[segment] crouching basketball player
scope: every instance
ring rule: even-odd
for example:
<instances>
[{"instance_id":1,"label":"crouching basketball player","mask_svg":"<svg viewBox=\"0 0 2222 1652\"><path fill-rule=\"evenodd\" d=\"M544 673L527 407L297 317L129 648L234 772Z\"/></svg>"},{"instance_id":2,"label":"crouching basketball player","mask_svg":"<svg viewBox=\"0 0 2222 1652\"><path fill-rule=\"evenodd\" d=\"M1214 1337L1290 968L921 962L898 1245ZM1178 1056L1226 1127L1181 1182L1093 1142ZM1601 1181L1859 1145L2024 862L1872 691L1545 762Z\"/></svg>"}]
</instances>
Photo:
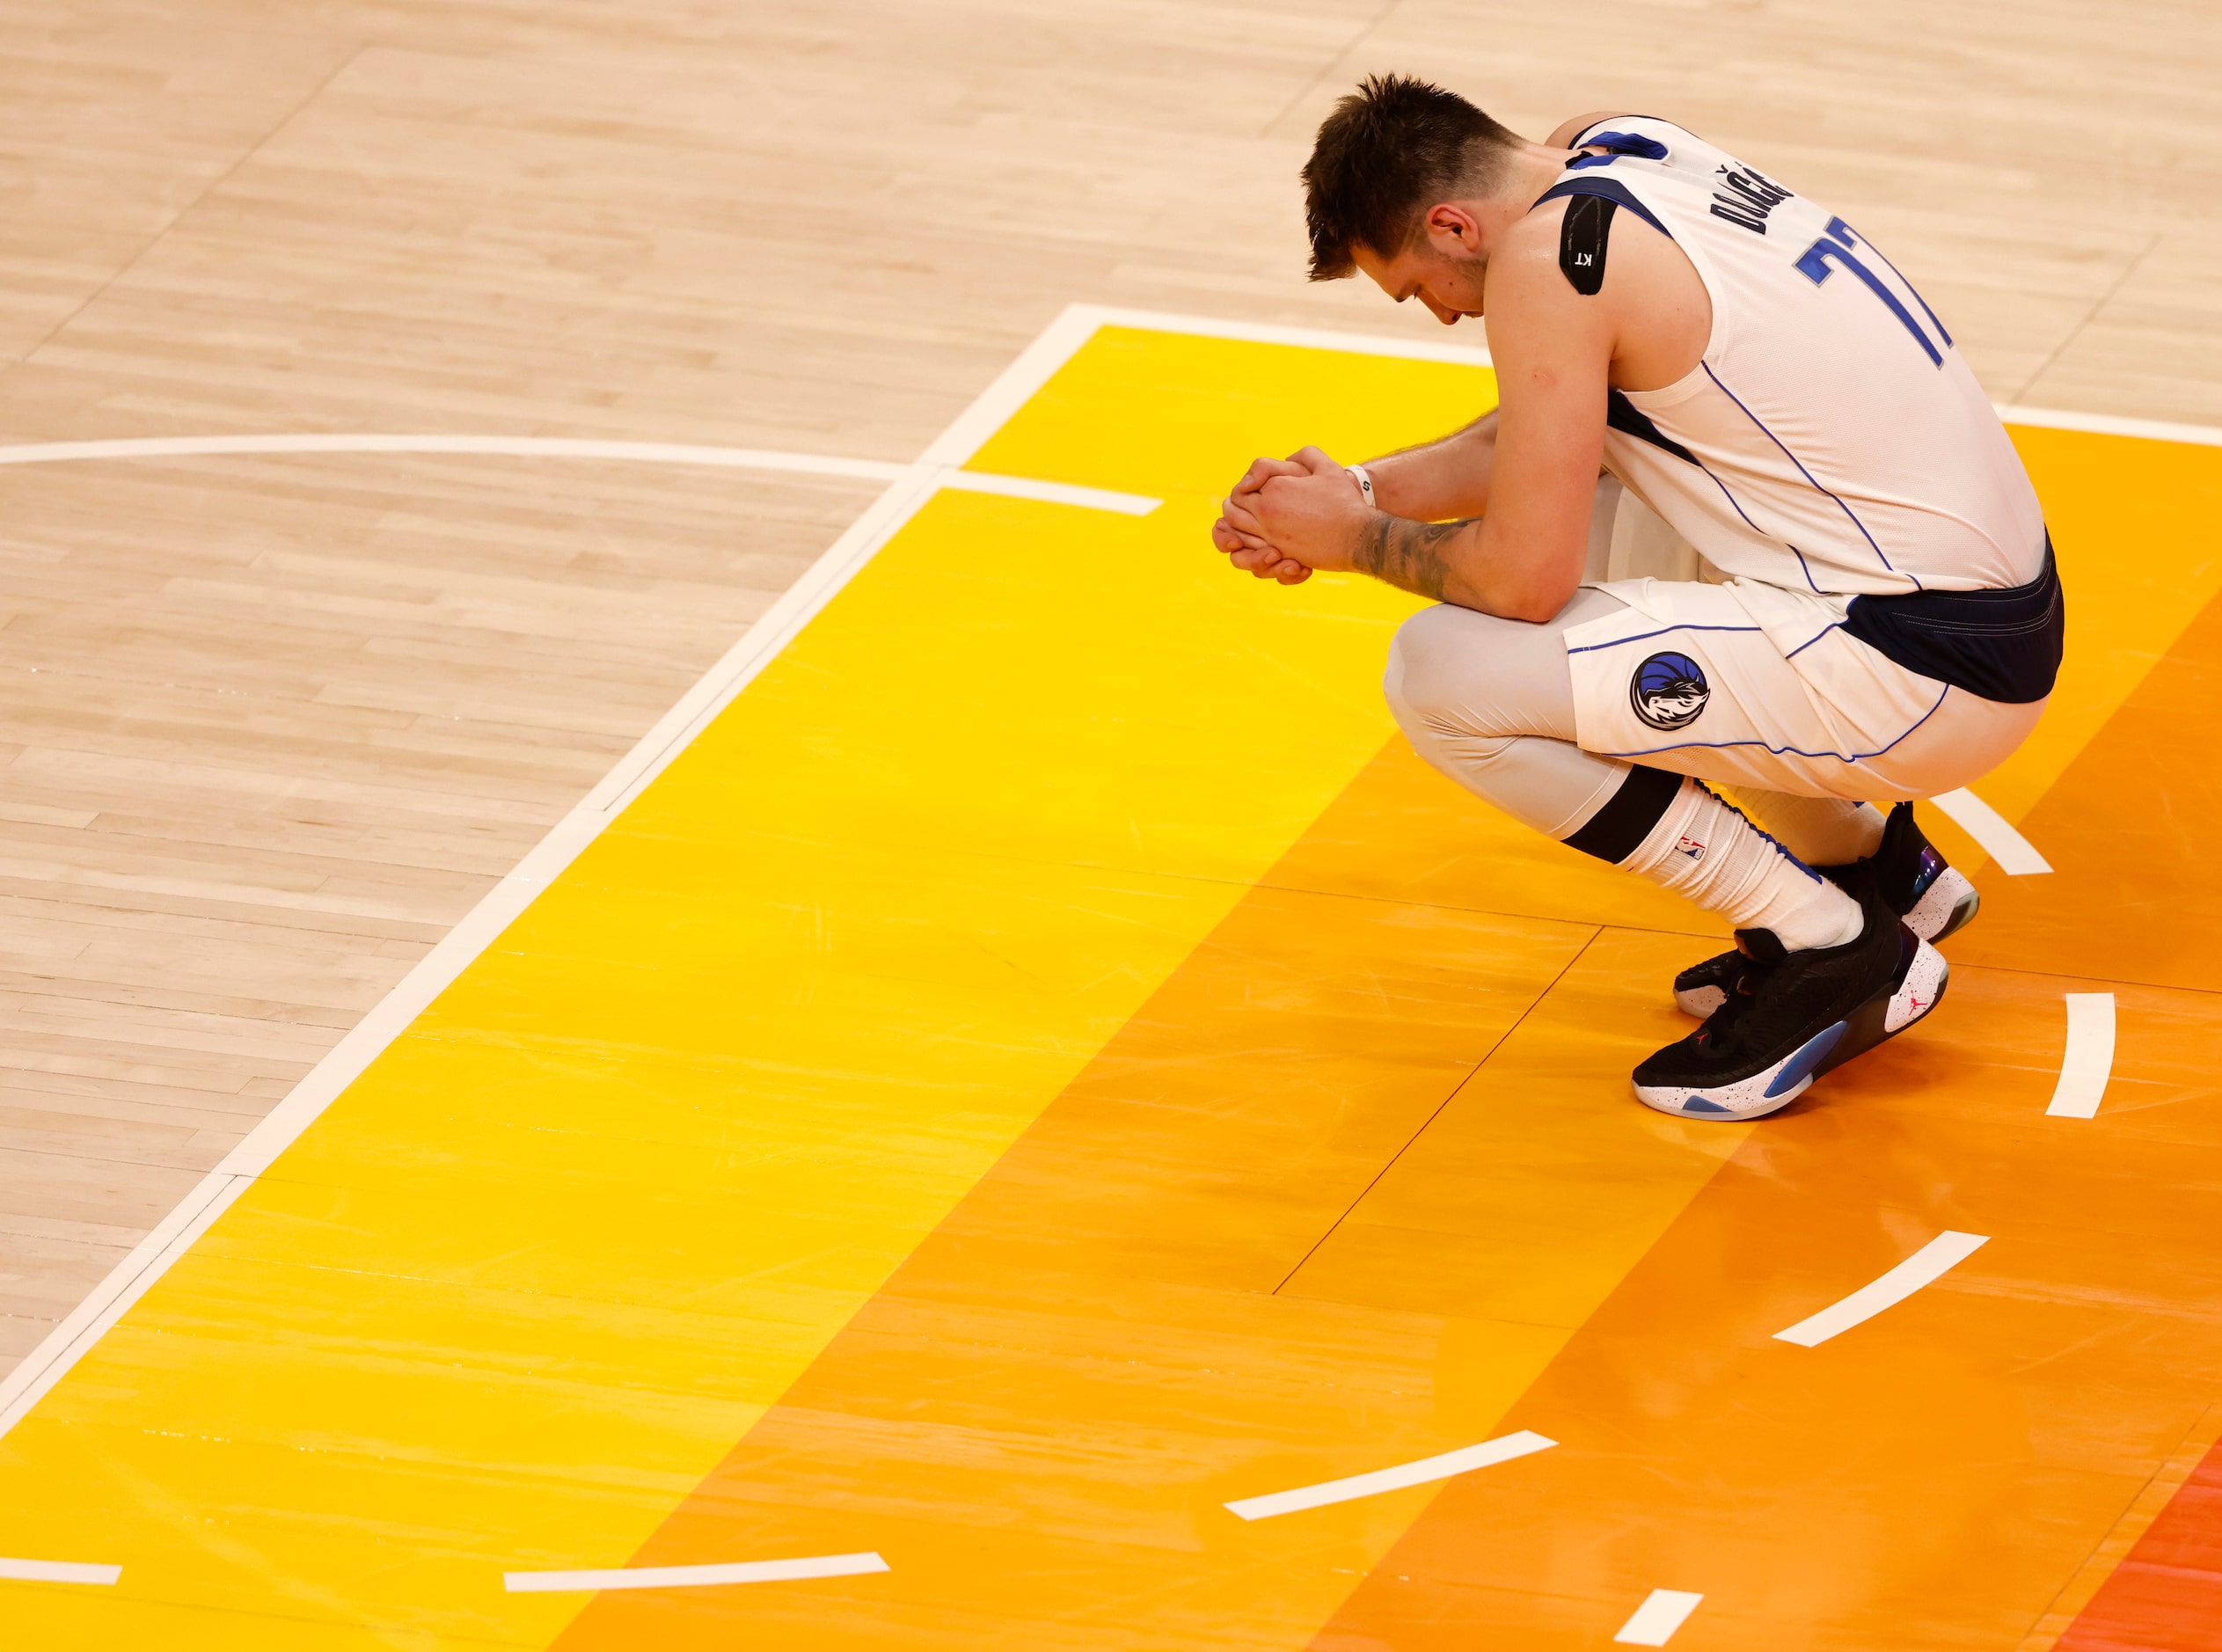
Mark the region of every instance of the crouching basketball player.
<instances>
[{"instance_id":1,"label":"crouching basketball player","mask_svg":"<svg viewBox=\"0 0 2222 1652\"><path fill-rule=\"evenodd\" d=\"M1213 538L1241 570L1293 585L1317 570L1359 570L1439 602L1403 625L1385 681L1394 714L1419 753L1457 781L1541 831L1690 897L1734 924L1739 948L1683 972L1675 996L1704 1025L1635 1069L1635 1093L1648 1106L1691 1116L1749 1119L1782 1107L1820 1076L1926 1016L1948 975L1932 944L1974 915L1975 891L1918 833L1909 800L1962 786L2007 757L2036 723L2060 662L2064 603L2037 500L2005 431L1940 320L1879 250L1829 210L1664 120L1597 114L1567 122L1543 146L1521 140L1453 93L1397 77L1369 81L1324 123L1305 173L1315 281L1364 273L1397 303L1417 298L1445 324L1485 314L1502 396L1498 411L1437 442L1345 468L1315 450L1254 465L1228 500ZM1766 831L1708 787L1729 786Z\"/></svg>"}]
</instances>

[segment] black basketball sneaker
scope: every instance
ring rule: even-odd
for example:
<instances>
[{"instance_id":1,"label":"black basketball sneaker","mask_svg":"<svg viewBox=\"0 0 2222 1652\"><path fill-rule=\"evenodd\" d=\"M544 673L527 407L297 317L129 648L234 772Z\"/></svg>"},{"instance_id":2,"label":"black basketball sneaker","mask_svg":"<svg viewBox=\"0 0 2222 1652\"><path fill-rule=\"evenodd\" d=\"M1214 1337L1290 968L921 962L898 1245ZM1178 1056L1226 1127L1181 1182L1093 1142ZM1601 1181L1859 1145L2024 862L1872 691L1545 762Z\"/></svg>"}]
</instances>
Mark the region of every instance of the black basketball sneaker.
<instances>
[{"instance_id":1,"label":"black basketball sneaker","mask_svg":"<svg viewBox=\"0 0 2222 1652\"><path fill-rule=\"evenodd\" d=\"M1787 953L1771 930L1737 931L1740 967L1720 1007L1694 1033L1652 1055L1632 1075L1636 1096L1647 1106L1679 1115L1719 1120L1752 1119L1773 1112L1799 1097L1815 1078L1912 1026L1933 1011L1945 990L1949 972L1941 954L1911 931L1871 888L1861 903L1866 925L1860 938L1842 946Z\"/></svg>"},{"instance_id":2,"label":"black basketball sneaker","mask_svg":"<svg viewBox=\"0 0 2222 1652\"><path fill-rule=\"evenodd\" d=\"M1918 829L1911 803L1899 803L1890 810L1882 840L1875 853L1852 864L1813 868L1858 899L1871 883L1885 903L1922 941L1938 942L1966 925L1977 915L1980 899L1971 881L1951 866ZM1745 962L1742 953L1729 950L1682 971L1673 981L1677 1007L1700 1020L1719 1009Z\"/></svg>"}]
</instances>

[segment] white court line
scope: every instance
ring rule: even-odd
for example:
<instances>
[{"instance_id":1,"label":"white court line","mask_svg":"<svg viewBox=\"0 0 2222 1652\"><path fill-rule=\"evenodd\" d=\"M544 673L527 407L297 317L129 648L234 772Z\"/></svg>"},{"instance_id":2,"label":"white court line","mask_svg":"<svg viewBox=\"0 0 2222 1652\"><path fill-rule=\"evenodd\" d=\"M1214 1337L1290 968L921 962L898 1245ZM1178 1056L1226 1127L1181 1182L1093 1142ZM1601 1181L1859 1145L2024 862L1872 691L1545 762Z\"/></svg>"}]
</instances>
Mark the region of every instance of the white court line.
<instances>
[{"instance_id":1,"label":"white court line","mask_svg":"<svg viewBox=\"0 0 2222 1652\"><path fill-rule=\"evenodd\" d=\"M2222 429L2094 413L2001 405L1996 409L2005 423L2200 445L2222 446Z\"/></svg>"},{"instance_id":2,"label":"white court line","mask_svg":"<svg viewBox=\"0 0 2222 1652\"><path fill-rule=\"evenodd\" d=\"M2067 1025L2064 1057L2056 1088L2046 1111L2051 1116L2091 1118L2096 1115L2110 1076L2116 1042L2116 998L2113 993L2068 993L2065 995Z\"/></svg>"},{"instance_id":3,"label":"white court line","mask_svg":"<svg viewBox=\"0 0 2222 1652\"><path fill-rule=\"evenodd\" d=\"M1860 1323L1899 1302L1941 1276L1987 1242L1987 1237L1948 1230L1875 1281L1810 1317L1773 1334L1777 1339L1808 1347L1815 1346Z\"/></svg>"},{"instance_id":4,"label":"white court line","mask_svg":"<svg viewBox=\"0 0 2222 1652\"><path fill-rule=\"evenodd\" d=\"M1414 1462L1299 1488L1227 1502L1224 1506L1246 1522L1364 1497L1435 1481L1551 1448L1558 1443L1531 1430L1523 1431Z\"/></svg>"},{"instance_id":5,"label":"white court line","mask_svg":"<svg viewBox=\"0 0 2222 1652\"><path fill-rule=\"evenodd\" d=\"M2040 852L2007 821L1970 791L1963 788L1935 795L1928 800L1976 840L2005 873L2013 875L2050 874L2053 869Z\"/></svg>"},{"instance_id":6,"label":"white court line","mask_svg":"<svg viewBox=\"0 0 2222 1652\"><path fill-rule=\"evenodd\" d=\"M1482 346L1247 322L1102 306L1072 305L1066 313L1102 325L1126 326L1243 341L1343 350L1356 353L1485 367L1492 364L1488 350ZM1999 404L1994 408L2004 423L2200 445L2222 446L2222 428L2134 419L2109 414ZM1461 334L1476 334L1480 330L1460 323Z\"/></svg>"},{"instance_id":7,"label":"white court line","mask_svg":"<svg viewBox=\"0 0 2222 1652\"><path fill-rule=\"evenodd\" d=\"M1118 326L1241 341L1336 350L1381 356L1486 367L1491 364L1489 353L1484 346L1396 338L1382 335L1228 320L1103 306L1075 304L1064 313L1083 318L1093 326ZM1470 336L1480 335L1480 328L1463 329Z\"/></svg>"},{"instance_id":8,"label":"white court line","mask_svg":"<svg viewBox=\"0 0 2222 1652\"><path fill-rule=\"evenodd\" d=\"M0 1437L6 1434L223 1212L596 835L757 675L937 489L936 472L957 470L1104 325L1484 367L1486 349L1363 334L1238 322L1178 314L1076 304L1068 306L899 477L606 776L295 1088L35 1349L0 1380ZM2021 421L2124 435L2128 422L2106 417L2014 408ZM95 443L45 443L0 450L24 464L40 451L54 458ZM2222 433L2157 425L2144 432L2159 439L2222 442ZM833 466L877 465L883 462L786 455ZM565 438L450 438L457 441L568 441ZM151 438L133 441L212 441L219 438ZM828 468L820 474L865 474ZM669 444L609 444L630 449Z\"/></svg>"},{"instance_id":9,"label":"white court line","mask_svg":"<svg viewBox=\"0 0 2222 1652\"><path fill-rule=\"evenodd\" d=\"M1652 1591L1612 1638L1616 1643L1656 1647L1665 1646L1705 1597L1700 1593L1659 1589Z\"/></svg>"},{"instance_id":10,"label":"white court line","mask_svg":"<svg viewBox=\"0 0 2222 1652\"><path fill-rule=\"evenodd\" d=\"M605 776L292 1090L16 1367L0 1378L0 1436L4 1436L223 1212L615 817L757 676L907 522L1106 323L1399 356L1413 352L1397 340L1213 322L1207 319L1071 304L1036 337L875 501ZM1041 497L1100 493L1042 482ZM150 438L156 442L298 440L303 438ZM52 454L96 444L50 443L40 447ZM662 444L596 443L597 457L609 447L653 448ZM881 462L823 459L825 464L873 464ZM482 438L513 444L549 438ZM751 449L706 451L755 454Z\"/></svg>"},{"instance_id":11,"label":"white court line","mask_svg":"<svg viewBox=\"0 0 2222 1652\"><path fill-rule=\"evenodd\" d=\"M0 464L187 457L369 453L577 458L760 470L893 483L908 479L916 467L890 462L728 447L569 438L371 433L368 434L293 434L123 439L0 446ZM1146 515L1163 501L1147 496L1006 475L965 471L946 464L934 467L934 481L941 487Z\"/></svg>"},{"instance_id":12,"label":"white court line","mask_svg":"<svg viewBox=\"0 0 2222 1652\"><path fill-rule=\"evenodd\" d=\"M864 1553L763 1561L592 1570L503 1573L504 1587L509 1592L594 1591L658 1588L699 1587L800 1580L883 1573L892 1569L878 1553Z\"/></svg>"},{"instance_id":13,"label":"white court line","mask_svg":"<svg viewBox=\"0 0 2222 1652\"><path fill-rule=\"evenodd\" d=\"M0 1558L0 1579L92 1585L113 1585L120 1579L121 1566L5 1558Z\"/></svg>"}]
</instances>

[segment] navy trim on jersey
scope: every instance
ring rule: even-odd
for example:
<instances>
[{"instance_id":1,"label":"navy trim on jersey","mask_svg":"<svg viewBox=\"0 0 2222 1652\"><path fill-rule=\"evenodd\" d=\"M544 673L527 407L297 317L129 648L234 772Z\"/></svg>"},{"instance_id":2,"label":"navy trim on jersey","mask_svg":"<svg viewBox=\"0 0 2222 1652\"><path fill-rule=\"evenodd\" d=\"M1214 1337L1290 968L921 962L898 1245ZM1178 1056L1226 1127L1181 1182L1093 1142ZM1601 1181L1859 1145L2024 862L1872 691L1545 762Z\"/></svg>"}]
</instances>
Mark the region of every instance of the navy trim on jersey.
<instances>
[{"instance_id":1,"label":"navy trim on jersey","mask_svg":"<svg viewBox=\"0 0 2222 1652\"><path fill-rule=\"evenodd\" d=\"M2064 648L2065 597L2048 534L2043 567L2037 579L2020 587L1969 591L1926 591L1904 596L1854 597L1843 624L1846 632L1904 669L2000 704L2029 704L2045 698L2053 690Z\"/></svg>"},{"instance_id":2,"label":"navy trim on jersey","mask_svg":"<svg viewBox=\"0 0 2222 1652\"><path fill-rule=\"evenodd\" d=\"M1818 482L1796 456L1714 373L1708 363L1701 362L1700 365L1712 380L1792 462L1809 484L1833 501L1859 530L1888 571L1897 572L1857 515L1841 498ZM1925 589L1918 576L1909 572L1904 577L1912 580L1917 590Z\"/></svg>"},{"instance_id":3,"label":"navy trim on jersey","mask_svg":"<svg viewBox=\"0 0 2222 1652\"><path fill-rule=\"evenodd\" d=\"M1652 121L1660 124L1672 126L1676 124L1663 118L1634 113L1622 113L1606 116L1581 129L1568 147L1574 150L1584 147L1581 140L1589 133L1613 121Z\"/></svg>"},{"instance_id":4,"label":"navy trim on jersey","mask_svg":"<svg viewBox=\"0 0 2222 1652\"><path fill-rule=\"evenodd\" d=\"M1690 464L1702 467L1701 464L1687 449L1662 432L1652 420L1634 406L1619 390L1608 389L1606 421L1608 428L1644 442Z\"/></svg>"},{"instance_id":5,"label":"navy trim on jersey","mask_svg":"<svg viewBox=\"0 0 2222 1652\"><path fill-rule=\"evenodd\" d=\"M1618 179L1612 178L1584 176L1565 179L1548 189L1531 204L1531 211L1539 208L1552 200L1578 194L1587 194L1603 197L1632 212L1671 240L1672 233L1662 221Z\"/></svg>"},{"instance_id":6,"label":"navy trim on jersey","mask_svg":"<svg viewBox=\"0 0 2222 1652\"><path fill-rule=\"evenodd\" d=\"M1740 517L1757 532L1761 533L1764 537L1772 537L1753 521L1743 508L1731 492L1721 479L1707 468L1704 470L1709 479L1713 479Z\"/></svg>"},{"instance_id":7,"label":"navy trim on jersey","mask_svg":"<svg viewBox=\"0 0 2222 1652\"><path fill-rule=\"evenodd\" d=\"M1603 149L1608 152L1601 155L1580 154L1566 163L1563 171L1607 167L1623 156L1652 161L1664 161L1670 152L1666 145L1642 135L1616 131L1604 131L1585 139L1579 149Z\"/></svg>"}]
</instances>

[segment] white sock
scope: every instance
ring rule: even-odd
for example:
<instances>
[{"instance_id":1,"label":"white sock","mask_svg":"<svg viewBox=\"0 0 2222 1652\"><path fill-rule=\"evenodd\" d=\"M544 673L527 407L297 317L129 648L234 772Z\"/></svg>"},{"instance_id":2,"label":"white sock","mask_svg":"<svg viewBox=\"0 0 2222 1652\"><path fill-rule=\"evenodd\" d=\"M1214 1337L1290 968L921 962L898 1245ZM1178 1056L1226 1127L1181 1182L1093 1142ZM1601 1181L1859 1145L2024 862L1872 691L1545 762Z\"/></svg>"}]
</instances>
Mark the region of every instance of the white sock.
<instances>
[{"instance_id":1,"label":"white sock","mask_svg":"<svg viewBox=\"0 0 2222 1652\"><path fill-rule=\"evenodd\" d=\"M1872 805L1833 798L1817 798L1736 786L1735 794L1791 852L1810 866L1843 866L1871 855L1879 848L1885 827L1885 815Z\"/></svg>"},{"instance_id":2,"label":"white sock","mask_svg":"<svg viewBox=\"0 0 2222 1652\"><path fill-rule=\"evenodd\" d=\"M1865 923L1860 905L1841 889L1811 870L1705 786L1686 777L1659 821L1630 856L1619 864L1729 918L1736 928L1769 928L1789 951L1843 945L1859 937Z\"/></svg>"}]
</instances>

